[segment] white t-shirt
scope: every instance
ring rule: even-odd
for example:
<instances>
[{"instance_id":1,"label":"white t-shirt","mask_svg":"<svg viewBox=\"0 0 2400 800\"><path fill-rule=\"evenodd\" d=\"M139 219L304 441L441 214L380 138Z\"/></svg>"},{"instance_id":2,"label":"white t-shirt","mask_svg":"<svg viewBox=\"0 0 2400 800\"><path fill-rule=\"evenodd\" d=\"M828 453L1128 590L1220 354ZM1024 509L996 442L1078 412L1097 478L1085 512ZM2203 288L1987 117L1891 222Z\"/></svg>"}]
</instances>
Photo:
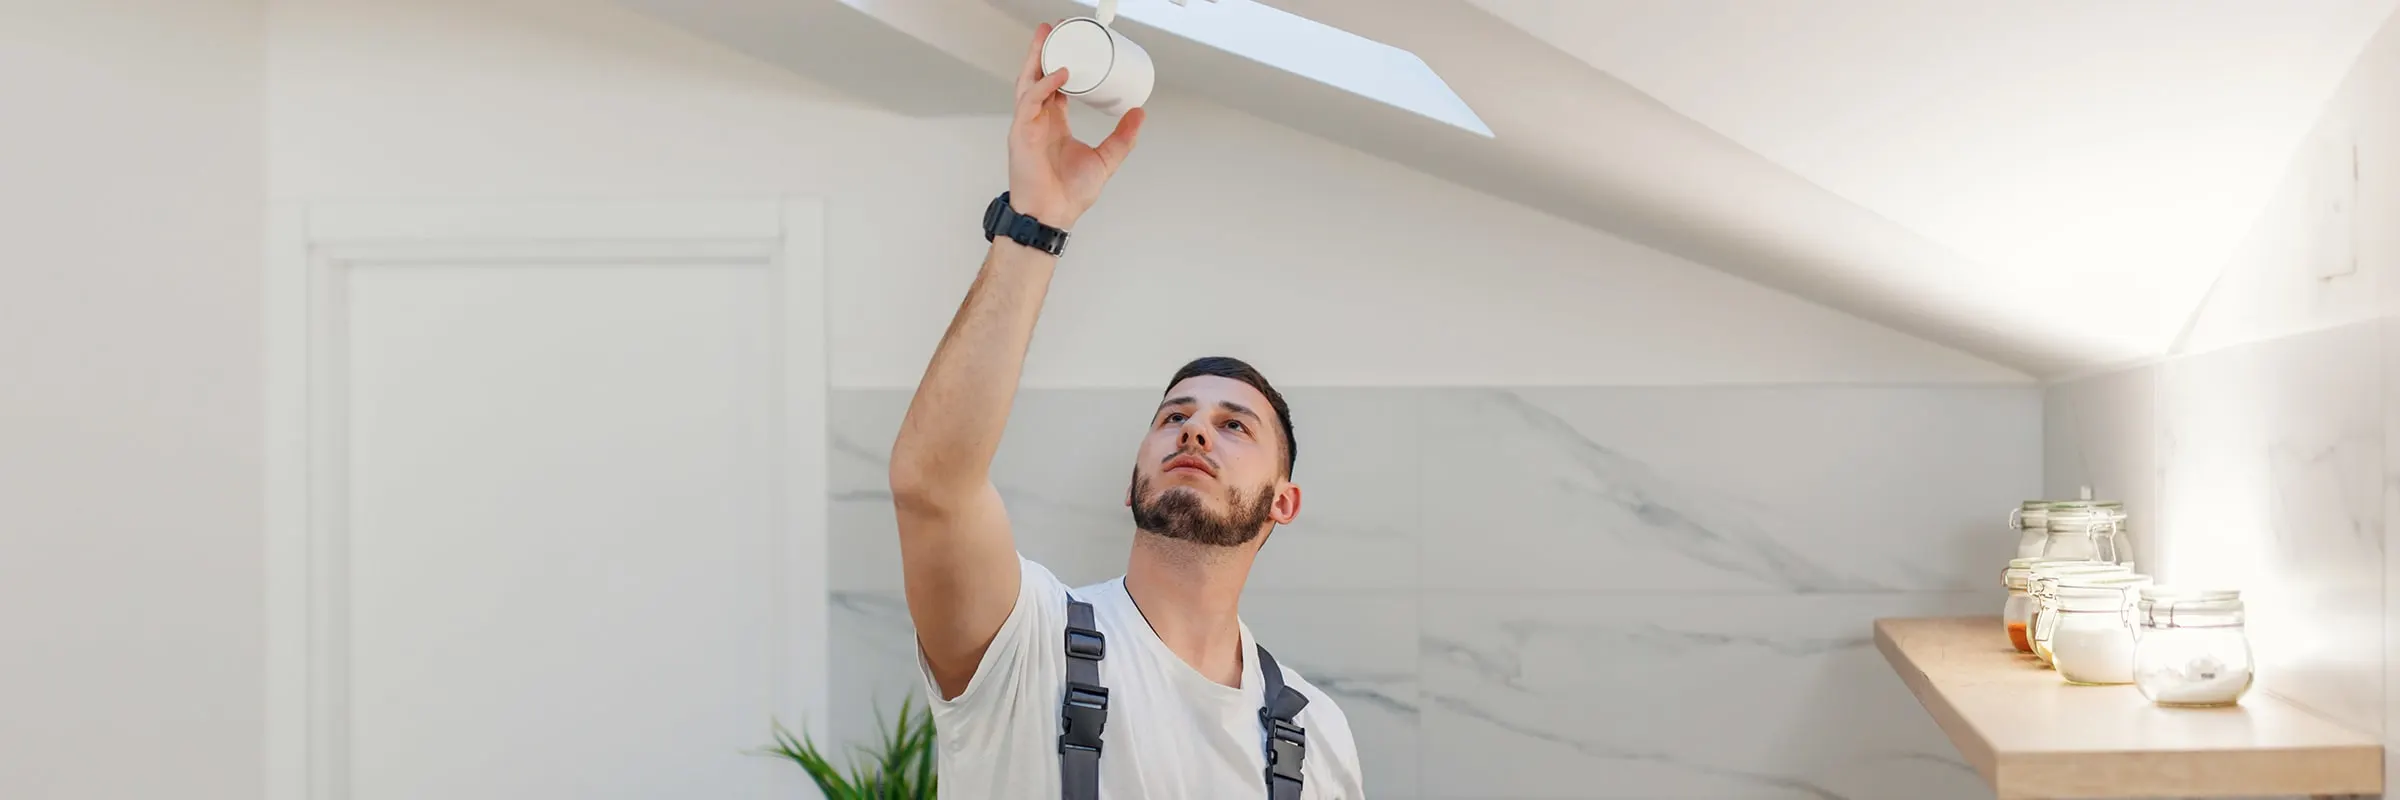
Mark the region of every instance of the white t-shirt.
<instances>
[{"instance_id":1,"label":"white t-shirt","mask_svg":"<svg viewBox=\"0 0 2400 800\"><path fill-rule=\"evenodd\" d=\"M1074 590L1075 597L1093 606L1095 623L1107 641L1099 675L1111 694L1100 766L1100 800L1266 800L1264 734L1257 715L1265 692L1250 630L1241 625L1242 678L1238 689L1211 681L1185 663L1157 637L1117 579ZM1057 743L1066 670L1064 640L1068 588L1047 569L1020 556L1023 579L1016 604L984 655L964 692L944 702L920 653L918 662L937 728L941 795L946 798L1054 800L1062 793ZM1365 796L1355 744L1347 721L1334 702L1279 659L1285 682L1309 699L1296 721L1306 732L1302 796L1310 800L1359 800Z\"/></svg>"}]
</instances>

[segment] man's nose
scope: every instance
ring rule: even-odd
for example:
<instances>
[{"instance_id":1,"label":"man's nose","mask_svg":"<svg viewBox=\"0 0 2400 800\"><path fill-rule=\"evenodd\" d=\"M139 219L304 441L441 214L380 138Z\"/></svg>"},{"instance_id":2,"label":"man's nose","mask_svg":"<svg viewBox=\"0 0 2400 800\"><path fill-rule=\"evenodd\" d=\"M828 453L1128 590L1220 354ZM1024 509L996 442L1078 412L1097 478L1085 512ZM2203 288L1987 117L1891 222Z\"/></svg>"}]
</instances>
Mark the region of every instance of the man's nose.
<instances>
[{"instance_id":1,"label":"man's nose","mask_svg":"<svg viewBox=\"0 0 2400 800\"><path fill-rule=\"evenodd\" d=\"M1180 429L1179 444L1187 448L1195 447L1206 450L1210 444L1207 437L1208 427L1195 419L1186 421Z\"/></svg>"}]
</instances>

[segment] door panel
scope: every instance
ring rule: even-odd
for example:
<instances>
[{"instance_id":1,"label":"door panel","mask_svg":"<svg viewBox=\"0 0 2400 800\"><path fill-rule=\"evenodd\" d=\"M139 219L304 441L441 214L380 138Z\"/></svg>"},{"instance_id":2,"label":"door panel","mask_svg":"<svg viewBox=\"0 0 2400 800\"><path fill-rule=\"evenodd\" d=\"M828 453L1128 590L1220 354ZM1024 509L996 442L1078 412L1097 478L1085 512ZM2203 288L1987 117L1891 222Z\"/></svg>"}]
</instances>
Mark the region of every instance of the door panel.
<instances>
[{"instance_id":1,"label":"door panel","mask_svg":"<svg viewBox=\"0 0 2400 800\"><path fill-rule=\"evenodd\" d=\"M776 700L776 452L774 408L778 370L769 270L757 265L514 262L353 266L339 298L343 475L346 619L348 796L360 800L577 798L762 797L782 765L758 756Z\"/></svg>"}]
</instances>

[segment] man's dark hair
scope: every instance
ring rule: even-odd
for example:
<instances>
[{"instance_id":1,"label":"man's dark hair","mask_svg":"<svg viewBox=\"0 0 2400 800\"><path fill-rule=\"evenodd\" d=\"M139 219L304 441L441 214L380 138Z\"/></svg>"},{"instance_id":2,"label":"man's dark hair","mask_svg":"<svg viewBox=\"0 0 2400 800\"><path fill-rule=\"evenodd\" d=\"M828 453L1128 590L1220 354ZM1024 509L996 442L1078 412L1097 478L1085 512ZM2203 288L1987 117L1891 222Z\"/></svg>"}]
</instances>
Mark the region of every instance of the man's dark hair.
<instances>
[{"instance_id":1,"label":"man's dark hair","mask_svg":"<svg viewBox=\"0 0 2400 800\"><path fill-rule=\"evenodd\" d=\"M1222 377L1240 381L1253 387L1267 399L1277 419L1285 446L1285 478L1290 478L1296 464L1297 446L1291 414L1285 399L1258 370L1240 359L1222 356L1196 358L1178 370L1167 386L1167 392L1186 379L1201 376Z\"/></svg>"}]
</instances>

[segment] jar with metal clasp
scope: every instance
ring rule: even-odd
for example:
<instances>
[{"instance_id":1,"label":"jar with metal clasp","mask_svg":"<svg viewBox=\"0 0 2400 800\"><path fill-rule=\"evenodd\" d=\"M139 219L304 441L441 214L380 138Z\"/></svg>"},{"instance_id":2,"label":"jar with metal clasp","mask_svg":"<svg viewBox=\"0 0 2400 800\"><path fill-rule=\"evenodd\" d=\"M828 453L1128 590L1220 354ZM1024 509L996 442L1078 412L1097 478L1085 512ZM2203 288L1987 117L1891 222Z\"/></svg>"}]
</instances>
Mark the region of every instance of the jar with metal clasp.
<instances>
[{"instance_id":1,"label":"jar with metal clasp","mask_svg":"<svg viewBox=\"0 0 2400 800\"><path fill-rule=\"evenodd\" d=\"M2152 582L2148 575L2116 573L2063 577L2053 587L2058 608L2049 638L2053 662L2061 677L2069 683L2085 685L2132 684L2136 641L2131 618L2138 590Z\"/></svg>"},{"instance_id":2,"label":"jar with metal clasp","mask_svg":"<svg viewBox=\"0 0 2400 800\"><path fill-rule=\"evenodd\" d=\"M2140 591L2134 623L2138 639L2135 649L2134 682L2145 697L2158 705L2203 707L2233 705L2249 690L2256 676L2253 655L2245 631L2245 609L2239 590L2204 590L2152 585Z\"/></svg>"},{"instance_id":3,"label":"jar with metal clasp","mask_svg":"<svg viewBox=\"0 0 2400 800\"><path fill-rule=\"evenodd\" d=\"M2050 558L2076 558L2111 563L2127 561L2131 554L2126 532L2126 516L2121 503L2106 501L2054 501L2045 511L2046 534L2040 556Z\"/></svg>"},{"instance_id":4,"label":"jar with metal clasp","mask_svg":"<svg viewBox=\"0 0 2400 800\"><path fill-rule=\"evenodd\" d=\"M2093 563L2077 559L2016 558L2011 560L2002 577L2002 584L2007 593L2002 613L2004 630L2011 645L2020 653L2033 653L2031 627L2035 600L2032 591L2033 566L2050 563L2087 564Z\"/></svg>"},{"instance_id":5,"label":"jar with metal clasp","mask_svg":"<svg viewBox=\"0 0 2400 800\"><path fill-rule=\"evenodd\" d=\"M2055 631L2059 606L2056 586L2061 579L2133 574L2133 565L2095 562L2057 561L2037 564L2031 567L2030 590L2032 601L2028 630L2034 654L2046 665L2054 665L2051 636Z\"/></svg>"},{"instance_id":6,"label":"jar with metal clasp","mask_svg":"<svg viewBox=\"0 0 2400 800\"><path fill-rule=\"evenodd\" d=\"M2041 500L2028 500L2022 502L2019 507L2010 511L2008 527L2017 534L2016 558L2032 558L2041 557L2047 534L2046 512L2053 501Z\"/></svg>"}]
</instances>

